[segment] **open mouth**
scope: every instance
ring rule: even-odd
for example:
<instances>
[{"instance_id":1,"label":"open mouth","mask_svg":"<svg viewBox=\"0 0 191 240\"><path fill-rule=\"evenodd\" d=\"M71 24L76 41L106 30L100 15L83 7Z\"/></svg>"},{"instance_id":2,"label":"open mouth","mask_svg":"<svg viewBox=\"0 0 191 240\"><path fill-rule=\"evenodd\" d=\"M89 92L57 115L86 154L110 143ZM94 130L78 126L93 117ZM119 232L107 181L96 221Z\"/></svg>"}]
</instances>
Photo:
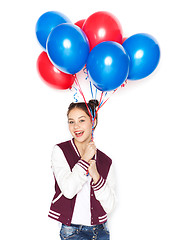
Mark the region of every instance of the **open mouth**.
<instances>
[{"instance_id":1,"label":"open mouth","mask_svg":"<svg viewBox=\"0 0 191 240\"><path fill-rule=\"evenodd\" d=\"M84 131L77 131L75 132L74 133L76 137L81 137L84 133Z\"/></svg>"}]
</instances>

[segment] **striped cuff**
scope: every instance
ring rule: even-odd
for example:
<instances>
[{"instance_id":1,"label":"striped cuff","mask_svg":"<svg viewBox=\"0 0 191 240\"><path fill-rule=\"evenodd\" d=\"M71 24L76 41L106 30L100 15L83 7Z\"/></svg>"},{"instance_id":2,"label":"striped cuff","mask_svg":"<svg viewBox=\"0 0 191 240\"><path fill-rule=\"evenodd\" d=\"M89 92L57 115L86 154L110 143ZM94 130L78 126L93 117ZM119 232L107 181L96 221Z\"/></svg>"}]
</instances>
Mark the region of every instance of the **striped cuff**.
<instances>
[{"instance_id":1,"label":"striped cuff","mask_svg":"<svg viewBox=\"0 0 191 240\"><path fill-rule=\"evenodd\" d=\"M105 216L98 217L99 222L102 223L107 221L107 214L103 215Z\"/></svg>"},{"instance_id":2,"label":"striped cuff","mask_svg":"<svg viewBox=\"0 0 191 240\"><path fill-rule=\"evenodd\" d=\"M104 178L103 180L103 176L102 178L101 176L99 180L96 184L92 183L92 187L94 191L97 191L101 189L105 184L106 180Z\"/></svg>"},{"instance_id":3,"label":"striped cuff","mask_svg":"<svg viewBox=\"0 0 191 240\"><path fill-rule=\"evenodd\" d=\"M61 214L54 211L50 210L48 216L54 219L58 220Z\"/></svg>"},{"instance_id":4,"label":"striped cuff","mask_svg":"<svg viewBox=\"0 0 191 240\"><path fill-rule=\"evenodd\" d=\"M89 164L89 163L81 159L80 159L77 164L78 165L81 167L87 172L90 165Z\"/></svg>"}]
</instances>

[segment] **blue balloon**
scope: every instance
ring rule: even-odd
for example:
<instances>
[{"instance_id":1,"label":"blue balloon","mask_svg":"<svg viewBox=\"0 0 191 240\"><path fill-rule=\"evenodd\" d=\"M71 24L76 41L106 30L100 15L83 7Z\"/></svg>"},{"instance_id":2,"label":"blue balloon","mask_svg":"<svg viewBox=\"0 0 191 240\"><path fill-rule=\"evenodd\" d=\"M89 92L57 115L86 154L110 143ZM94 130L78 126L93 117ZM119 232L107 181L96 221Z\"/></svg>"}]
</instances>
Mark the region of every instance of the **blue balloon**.
<instances>
[{"instance_id":1,"label":"blue balloon","mask_svg":"<svg viewBox=\"0 0 191 240\"><path fill-rule=\"evenodd\" d=\"M139 33L141 34L136 34L130 37L124 41L123 46L130 57L130 63L128 79L133 80L138 80L146 77L152 73L158 65L160 57L160 49L157 41L151 35L147 34Z\"/></svg>"},{"instance_id":2,"label":"blue balloon","mask_svg":"<svg viewBox=\"0 0 191 240\"><path fill-rule=\"evenodd\" d=\"M117 89L126 79L128 74L129 68L129 57L122 46L119 43L111 41L107 41L99 44L93 48L89 55L87 63L87 67L89 75L95 87L101 91L109 91Z\"/></svg>"},{"instance_id":3,"label":"blue balloon","mask_svg":"<svg viewBox=\"0 0 191 240\"><path fill-rule=\"evenodd\" d=\"M53 29L48 38L47 43L47 52L49 57L52 62L57 68L63 72L70 74L74 74L78 72L83 68L86 63L89 53L90 48L88 40L84 32L77 26L69 23L65 23L58 26Z\"/></svg>"},{"instance_id":4,"label":"blue balloon","mask_svg":"<svg viewBox=\"0 0 191 240\"><path fill-rule=\"evenodd\" d=\"M70 19L68 17L61 13L54 11L51 11L47 12L42 15L41 15L36 24L36 35L39 42L42 47L46 50L46 42L48 37L50 33L54 28L60 24L65 23L71 23Z\"/></svg>"}]
</instances>

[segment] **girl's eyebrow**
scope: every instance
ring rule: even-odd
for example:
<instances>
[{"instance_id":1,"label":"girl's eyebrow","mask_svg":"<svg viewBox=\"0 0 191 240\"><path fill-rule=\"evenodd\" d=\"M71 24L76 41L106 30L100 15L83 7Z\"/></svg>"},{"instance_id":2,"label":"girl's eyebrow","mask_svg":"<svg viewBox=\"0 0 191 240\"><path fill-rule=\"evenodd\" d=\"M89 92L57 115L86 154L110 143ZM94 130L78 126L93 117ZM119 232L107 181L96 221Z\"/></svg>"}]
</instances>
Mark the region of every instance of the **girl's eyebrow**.
<instances>
[{"instance_id":1,"label":"girl's eyebrow","mask_svg":"<svg viewBox=\"0 0 191 240\"><path fill-rule=\"evenodd\" d=\"M85 116L80 116L79 119L84 117L85 118L87 117ZM68 120L75 120L72 118L68 118Z\"/></svg>"}]
</instances>

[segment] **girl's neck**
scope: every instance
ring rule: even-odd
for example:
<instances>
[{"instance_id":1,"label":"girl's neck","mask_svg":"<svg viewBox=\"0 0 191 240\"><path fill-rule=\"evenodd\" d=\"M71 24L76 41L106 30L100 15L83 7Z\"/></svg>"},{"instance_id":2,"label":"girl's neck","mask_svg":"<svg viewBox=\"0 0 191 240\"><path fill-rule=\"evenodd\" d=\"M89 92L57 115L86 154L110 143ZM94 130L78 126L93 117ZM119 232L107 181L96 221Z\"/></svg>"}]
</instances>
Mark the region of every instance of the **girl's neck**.
<instances>
[{"instance_id":1,"label":"girl's neck","mask_svg":"<svg viewBox=\"0 0 191 240\"><path fill-rule=\"evenodd\" d=\"M80 157L81 156L83 155L85 150L88 143L90 143L91 139L92 138L88 139L87 140L83 142L79 142L75 139L74 138L74 142L77 148L79 153L80 153Z\"/></svg>"}]
</instances>

